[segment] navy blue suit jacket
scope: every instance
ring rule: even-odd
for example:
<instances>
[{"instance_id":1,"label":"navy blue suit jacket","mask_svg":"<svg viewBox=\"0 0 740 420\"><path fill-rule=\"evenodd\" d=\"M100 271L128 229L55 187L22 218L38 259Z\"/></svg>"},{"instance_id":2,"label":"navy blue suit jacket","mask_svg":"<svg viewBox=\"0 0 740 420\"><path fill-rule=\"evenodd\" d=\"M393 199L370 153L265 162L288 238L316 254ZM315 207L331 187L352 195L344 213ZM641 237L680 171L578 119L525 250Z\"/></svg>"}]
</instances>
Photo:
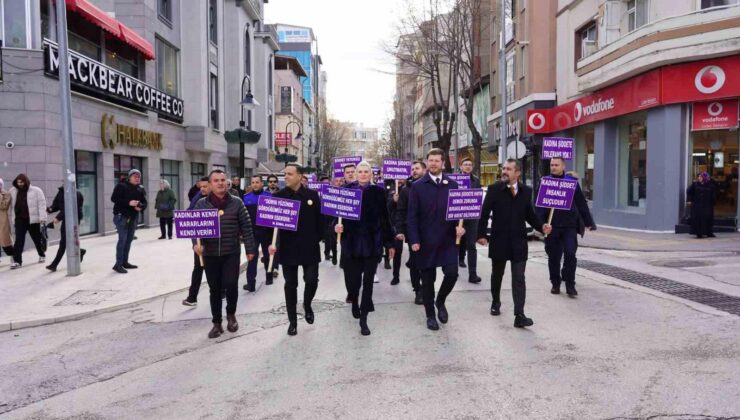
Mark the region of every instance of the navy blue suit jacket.
<instances>
[{"instance_id":1,"label":"navy blue suit jacket","mask_svg":"<svg viewBox=\"0 0 740 420\"><path fill-rule=\"evenodd\" d=\"M420 244L420 250L417 257L417 267L421 269L445 266L458 263L458 249L456 245L456 229L457 221L446 221L446 213L449 190L458 188L457 183L443 174L441 184L435 184L430 175L426 175L413 183L410 189L407 219L408 239L409 244Z\"/></svg>"}]
</instances>

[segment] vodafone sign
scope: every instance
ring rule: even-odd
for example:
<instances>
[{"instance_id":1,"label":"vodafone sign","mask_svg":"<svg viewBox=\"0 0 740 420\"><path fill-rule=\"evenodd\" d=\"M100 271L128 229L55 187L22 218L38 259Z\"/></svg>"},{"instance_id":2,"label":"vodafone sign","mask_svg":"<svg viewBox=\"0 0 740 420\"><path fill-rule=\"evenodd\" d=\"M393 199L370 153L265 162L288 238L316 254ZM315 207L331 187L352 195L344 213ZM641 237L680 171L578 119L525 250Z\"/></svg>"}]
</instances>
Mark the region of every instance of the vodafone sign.
<instances>
[{"instance_id":1,"label":"vodafone sign","mask_svg":"<svg viewBox=\"0 0 740 420\"><path fill-rule=\"evenodd\" d=\"M739 107L737 99L719 101L701 102L694 103L692 107L692 131L736 128L738 127L738 111Z\"/></svg>"},{"instance_id":2,"label":"vodafone sign","mask_svg":"<svg viewBox=\"0 0 740 420\"><path fill-rule=\"evenodd\" d=\"M740 65L740 55L674 65L661 68L663 85L661 96L661 102L665 104L712 100L740 96L740 74L737 70Z\"/></svg>"}]
</instances>

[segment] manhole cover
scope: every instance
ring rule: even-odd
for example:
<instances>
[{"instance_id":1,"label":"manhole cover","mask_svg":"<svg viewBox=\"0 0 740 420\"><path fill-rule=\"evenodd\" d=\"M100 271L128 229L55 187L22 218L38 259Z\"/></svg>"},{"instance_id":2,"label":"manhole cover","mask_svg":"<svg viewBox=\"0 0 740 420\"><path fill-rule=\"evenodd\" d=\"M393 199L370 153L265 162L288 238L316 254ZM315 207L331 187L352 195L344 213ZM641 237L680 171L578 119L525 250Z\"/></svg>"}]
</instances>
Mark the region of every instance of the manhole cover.
<instances>
[{"instance_id":1,"label":"manhole cover","mask_svg":"<svg viewBox=\"0 0 740 420\"><path fill-rule=\"evenodd\" d=\"M673 268L686 268L703 267L713 265L714 263L710 261L692 260L660 260L648 262L650 265L662 267Z\"/></svg>"},{"instance_id":2,"label":"manhole cover","mask_svg":"<svg viewBox=\"0 0 740 420\"><path fill-rule=\"evenodd\" d=\"M120 292L117 290L79 290L56 304L53 306L94 305L95 305L100 303Z\"/></svg>"}]
</instances>

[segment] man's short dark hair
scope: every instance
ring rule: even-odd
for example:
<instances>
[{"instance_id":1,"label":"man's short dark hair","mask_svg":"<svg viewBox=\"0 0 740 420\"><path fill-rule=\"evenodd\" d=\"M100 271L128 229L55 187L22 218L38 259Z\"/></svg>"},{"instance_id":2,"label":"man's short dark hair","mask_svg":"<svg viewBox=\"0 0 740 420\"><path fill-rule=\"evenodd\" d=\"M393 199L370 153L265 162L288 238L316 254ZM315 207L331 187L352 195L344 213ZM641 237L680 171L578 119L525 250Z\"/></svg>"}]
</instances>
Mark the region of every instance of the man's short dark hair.
<instances>
[{"instance_id":1,"label":"man's short dark hair","mask_svg":"<svg viewBox=\"0 0 740 420\"><path fill-rule=\"evenodd\" d=\"M521 171L521 166L519 161L515 159L511 158L510 158L505 161L508 163L513 163L515 168L517 171Z\"/></svg>"},{"instance_id":2,"label":"man's short dark hair","mask_svg":"<svg viewBox=\"0 0 740 420\"><path fill-rule=\"evenodd\" d=\"M223 169L215 169L211 170L208 176L208 180L209 182L213 174L224 174L225 176L225 171L221 170Z\"/></svg>"},{"instance_id":3,"label":"man's short dark hair","mask_svg":"<svg viewBox=\"0 0 740 420\"><path fill-rule=\"evenodd\" d=\"M267 180L269 183L271 179L273 179L277 182L278 181L278 177L276 175L272 174L270 174L269 176L268 174Z\"/></svg>"},{"instance_id":4,"label":"man's short dark hair","mask_svg":"<svg viewBox=\"0 0 740 420\"><path fill-rule=\"evenodd\" d=\"M252 174L251 179L257 178L261 180L259 181L262 181L262 179L260 175L253 175Z\"/></svg>"},{"instance_id":5,"label":"man's short dark hair","mask_svg":"<svg viewBox=\"0 0 740 420\"><path fill-rule=\"evenodd\" d=\"M416 164L417 164L421 165L425 170L426 168L426 163L421 160L415 160L412 165L412 166Z\"/></svg>"},{"instance_id":6,"label":"man's short dark hair","mask_svg":"<svg viewBox=\"0 0 740 420\"><path fill-rule=\"evenodd\" d=\"M445 155L444 151L442 149L438 148L432 148L432 149L428 151L427 156L426 154L427 160L430 156L434 155L435 156L441 156L442 159L444 159Z\"/></svg>"},{"instance_id":7,"label":"man's short dark hair","mask_svg":"<svg viewBox=\"0 0 740 420\"><path fill-rule=\"evenodd\" d=\"M560 160L565 166L565 159L563 157L559 156L554 156L556 157L551 157L550 161L551 160Z\"/></svg>"},{"instance_id":8,"label":"man's short dark hair","mask_svg":"<svg viewBox=\"0 0 740 420\"><path fill-rule=\"evenodd\" d=\"M208 176L204 176L200 178L199 181L209 182L207 181L209 181L209 177Z\"/></svg>"},{"instance_id":9,"label":"man's short dark hair","mask_svg":"<svg viewBox=\"0 0 740 420\"><path fill-rule=\"evenodd\" d=\"M298 174L302 175L304 174L303 169L300 165L294 163L290 163L286 165L286 169L288 167L294 167L296 170Z\"/></svg>"},{"instance_id":10,"label":"man's short dark hair","mask_svg":"<svg viewBox=\"0 0 740 420\"><path fill-rule=\"evenodd\" d=\"M320 180L321 182L326 181L330 181L330 177L329 177L325 175L323 176L321 176Z\"/></svg>"},{"instance_id":11,"label":"man's short dark hair","mask_svg":"<svg viewBox=\"0 0 740 420\"><path fill-rule=\"evenodd\" d=\"M465 163L466 162L470 162L472 165L473 161L471 158L465 158L461 161L461 165Z\"/></svg>"},{"instance_id":12,"label":"man's short dark hair","mask_svg":"<svg viewBox=\"0 0 740 420\"><path fill-rule=\"evenodd\" d=\"M346 171L346 169L351 167L352 168L356 168L356 164L352 163L346 165L344 165L343 170L344 171Z\"/></svg>"}]
</instances>

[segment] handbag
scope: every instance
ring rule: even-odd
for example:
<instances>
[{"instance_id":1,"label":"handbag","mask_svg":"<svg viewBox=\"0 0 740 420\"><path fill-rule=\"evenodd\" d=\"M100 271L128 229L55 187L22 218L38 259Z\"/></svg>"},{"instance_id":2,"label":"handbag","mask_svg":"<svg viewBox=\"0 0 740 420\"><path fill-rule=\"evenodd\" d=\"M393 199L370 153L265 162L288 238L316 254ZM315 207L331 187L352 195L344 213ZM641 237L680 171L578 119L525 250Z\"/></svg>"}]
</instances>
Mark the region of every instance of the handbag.
<instances>
[{"instance_id":1,"label":"handbag","mask_svg":"<svg viewBox=\"0 0 740 420\"><path fill-rule=\"evenodd\" d=\"M173 209L172 205L169 201L167 202L159 203L158 210L166 212L168 211L172 211Z\"/></svg>"}]
</instances>

